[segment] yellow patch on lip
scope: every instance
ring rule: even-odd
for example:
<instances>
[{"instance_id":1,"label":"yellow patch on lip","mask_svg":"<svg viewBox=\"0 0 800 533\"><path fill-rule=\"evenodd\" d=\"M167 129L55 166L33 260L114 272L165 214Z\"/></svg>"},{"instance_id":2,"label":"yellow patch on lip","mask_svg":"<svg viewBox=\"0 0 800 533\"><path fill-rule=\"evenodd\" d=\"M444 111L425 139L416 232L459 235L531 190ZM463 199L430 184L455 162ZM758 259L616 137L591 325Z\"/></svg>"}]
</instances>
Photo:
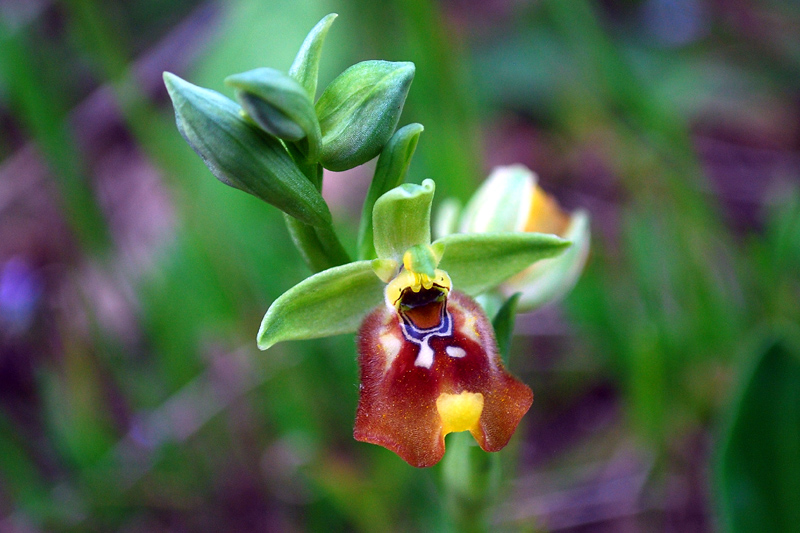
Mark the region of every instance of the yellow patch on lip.
<instances>
[{"instance_id":1,"label":"yellow patch on lip","mask_svg":"<svg viewBox=\"0 0 800 533\"><path fill-rule=\"evenodd\" d=\"M476 429L484 406L484 399L483 394L464 391L458 394L441 393L436 401L437 409L443 424L443 435L453 432L461 432Z\"/></svg>"}]
</instances>

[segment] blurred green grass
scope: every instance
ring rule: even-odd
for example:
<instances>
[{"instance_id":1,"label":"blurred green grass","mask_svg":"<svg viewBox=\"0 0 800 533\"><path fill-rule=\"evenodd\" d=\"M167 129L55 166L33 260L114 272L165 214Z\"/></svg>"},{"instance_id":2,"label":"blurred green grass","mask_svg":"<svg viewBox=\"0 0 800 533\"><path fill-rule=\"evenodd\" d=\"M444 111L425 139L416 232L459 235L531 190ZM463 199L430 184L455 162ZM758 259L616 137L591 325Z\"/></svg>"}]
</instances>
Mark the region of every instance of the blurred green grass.
<instances>
[{"instance_id":1,"label":"blurred green grass","mask_svg":"<svg viewBox=\"0 0 800 533\"><path fill-rule=\"evenodd\" d=\"M542 530L605 524L611 529L632 518L641 530L711 531L720 522L707 479L715 442L726 442L719 420L738 416L732 390L761 355L751 347L800 319L800 206L796 97L800 15L789 3L745 2L737 14L707 9L701 32L680 46L653 38L642 14L657 1L608 5L584 1L511 3L494 11L476 2L403 0L367 2L237 0L217 5L211 15L217 27L185 78L225 93L224 76L259 66L287 68L306 31L327 12L339 12L322 57L321 86L354 61L377 58L415 61L418 70L401 123L419 122L426 126L408 179L435 178L441 195L466 199L487 171L485 147L507 142L519 160L545 154L532 164L545 186L572 208L588 206L595 229L592 257L553 330L514 340L514 371L533 387L537 400L516 445L522 460L504 451L507 475L493 520L507 529ZM0 380L0 525L23 530L74 531L426 530L448 526L437 487L440 470L413 471L388 451L352 441L351 430L358 388L354 340L349 336L277 346L264 355L253 342L261 316L273 298L308 275L275 210L218 183L179 135L162 95L153 99L127 67L200 4L184 1L113 3L74 0L49 5L29 21L7 17L0 28L0 81L5 137L0 152L8 165L24 139L33 140L49 167L49 178L29 194L54 200L59 209L39 212L29 198L7 204L0 220L15 232L28 211L68 222L73 240L64 250L43 243L11 241L0 247L1 261L24 257L45 282L34 321L21 332L3 329ZM141 165L157 168L173 214L156 211L133 216L168 218L162 237L143 241L151 261L133 265L102 192L97 161L76 135L70 112L101 83L112 90L119 108L117 144L133 148ZM633 511L605 518L579 490L571 494L578 518L565 519L548 496L566 486L593 487L600 474L575 474L576 465L614 475L619 454L627 455L647 482L625 502ZM670 502L669 475L699 480L701 497L680 507ZM579 422L606 411L597 391L607 390L616 411L584 432ZM334 210L345 233L354 234L358 214ZM744 177L726 176L720 157L742 161ZM116 328L104 298L121 302L124 328ZM711 138L731 152L715 159L701 148ZM764 152L779 160L772 169L746 163ZM546 325L555 312L547 308L530 320ZM782 460L795 469L800 458L788 453ZM743 206L756 214L740 217L732 206ZM337 186L350 189L345 176L335 176Z\"/></svg>"}]
</instances>

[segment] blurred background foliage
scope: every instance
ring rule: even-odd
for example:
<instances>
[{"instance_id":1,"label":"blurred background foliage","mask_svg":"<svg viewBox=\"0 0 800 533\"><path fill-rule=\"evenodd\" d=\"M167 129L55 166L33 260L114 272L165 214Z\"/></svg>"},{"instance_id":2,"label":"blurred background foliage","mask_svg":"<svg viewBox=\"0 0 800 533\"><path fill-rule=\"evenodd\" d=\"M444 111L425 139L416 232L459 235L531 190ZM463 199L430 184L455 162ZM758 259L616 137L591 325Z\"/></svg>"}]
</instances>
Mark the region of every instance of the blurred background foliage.
<instances>
[{"instance_id":1,"label":"blurred background foliage","mask_svg":"<svg viewBox=\"0 0 800 533\"><path fill-rule=\"evenodd\" d=\"M309 274L292 248L278 211L217 182L180 137L160 77L164 69L226 94L224 76L264 65L286 70L306 32L329 11L339 13L322 54L321 86L355 61L374 58L415 61L417 72L401 122L426 126L408 179L435 178L440 200L449 195L465 201L492 166L522 162L539 173L542 186L570 209L586 207L593 217L593 250L584 276L565 302L518 318L511 369L535 390L535 403L504 457L505 469L490 520L499 531L788 531L797 524L800 505L800 147L800 3L779 1L627 0L494 0L348 0L168 0L1 0L0 20L0 531L403 531L447 528L446 503L437 491L442 467L416 471L382 448L353 441L351 434L358 385L353 336L284 344L260 354L253 341L261 316L274 298ZM324 192L351 247L370 171L327 175Z\"/></svg>"}]
</instances>

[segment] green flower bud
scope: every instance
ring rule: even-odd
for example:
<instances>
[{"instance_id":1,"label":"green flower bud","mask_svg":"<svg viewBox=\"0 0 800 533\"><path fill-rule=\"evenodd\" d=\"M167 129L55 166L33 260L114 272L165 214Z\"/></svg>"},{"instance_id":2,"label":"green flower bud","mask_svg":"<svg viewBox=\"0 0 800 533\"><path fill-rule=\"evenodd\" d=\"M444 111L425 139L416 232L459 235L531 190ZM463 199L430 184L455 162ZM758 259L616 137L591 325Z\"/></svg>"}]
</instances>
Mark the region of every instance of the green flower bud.
<instances>
[{"instance_id":1,"label":"green flower bud","mask_svg":"<svg viewBox=\"0 0 800 533\"><path fill-rule=\"evenodd\" d=\"M236 96L245 112L263 129L274 136L287 141L294 142L306 139L305 143L300 146L310 161L318 161L321 142L320 128L313 104L305 89L291 77L275 69L269 68L259 68L230 76L224 82L237 89Z\"/></svg>"},{"instance_id":2,"label":"green flower bud","mask_svg":"<svg viewBox=\"0 0 800 533\"><path fill-rule=\"evenodd\" d=\"M365 61L352 66L342 73L327 87L316 104L316 110L322 133L322 165L329 170L343 171L364 163L378 155L395 130L415 71L413 63L407 62Z\"/></svg>"},{"instance_id":3,"label":"green flower bud","mask_svg":"<svg viewBox=\"0 0 800 533\"><path fill-rule=\"evenodd\" d=\"M301 172L279 141L248 122L240 114L240 106L217 92L198 87L170 73L164 72L164 80L173 103L179 131L216 177L225 184L249 193L277 207L297 219L314 226L322 227L331 225L331 216L327 206L320 193Z\"/></svg>"}]
</instances>

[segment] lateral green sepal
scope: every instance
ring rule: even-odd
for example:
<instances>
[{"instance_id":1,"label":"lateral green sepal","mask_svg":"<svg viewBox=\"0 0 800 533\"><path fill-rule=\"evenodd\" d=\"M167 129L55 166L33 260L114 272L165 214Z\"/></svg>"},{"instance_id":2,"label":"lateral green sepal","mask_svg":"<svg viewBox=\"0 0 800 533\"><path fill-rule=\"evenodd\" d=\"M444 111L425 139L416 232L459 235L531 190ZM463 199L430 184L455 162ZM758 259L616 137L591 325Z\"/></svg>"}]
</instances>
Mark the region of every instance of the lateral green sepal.
<instances>
[{"instance_id":1,"label":"lateral green sepal","mask_svg":"<svg viewBox=\"0 0 800 533\"><path fill-rule=\"evenodd\" d=\"M319 192L301 172L279 141L250 123L240 115L240 106L217 92L196 86L170 73L164 72L164 80L174 106L177 126L186 141L203 160L212 173L223 183L251 194L277 207L297 219L314 226L322 227L331 225L331 216L327 205Z\"/></svg>"},{"instance_id":2,"label":"lateral green sepal","mask_svg":"<svg viewBox=\"0 0 800 533\"><path fill-rule=\"evenodd\" d=\"M316 338L356 331L366 314L383 302L384 283L373 272L372 261L358 261L329 269L314 275L294 286L273 302L263 319L257 338L258 347L263 351L280 341Z\"/></svg>"},{"instance_id":3,"label":"lateral green sepal","mask_svg":"<svg viewBox=\"0 0 800 533\"><path fill-rule=\"evenodd\" d=\"M494 287L539 260L557 256L569 246L570 242L554 235L533 233L488 233L484 234L451 234L435 242L434 246L441 243L445 244L446 248L438 267L450 275L453 289L474 296Z\"/></svg>"}]
</instances>

